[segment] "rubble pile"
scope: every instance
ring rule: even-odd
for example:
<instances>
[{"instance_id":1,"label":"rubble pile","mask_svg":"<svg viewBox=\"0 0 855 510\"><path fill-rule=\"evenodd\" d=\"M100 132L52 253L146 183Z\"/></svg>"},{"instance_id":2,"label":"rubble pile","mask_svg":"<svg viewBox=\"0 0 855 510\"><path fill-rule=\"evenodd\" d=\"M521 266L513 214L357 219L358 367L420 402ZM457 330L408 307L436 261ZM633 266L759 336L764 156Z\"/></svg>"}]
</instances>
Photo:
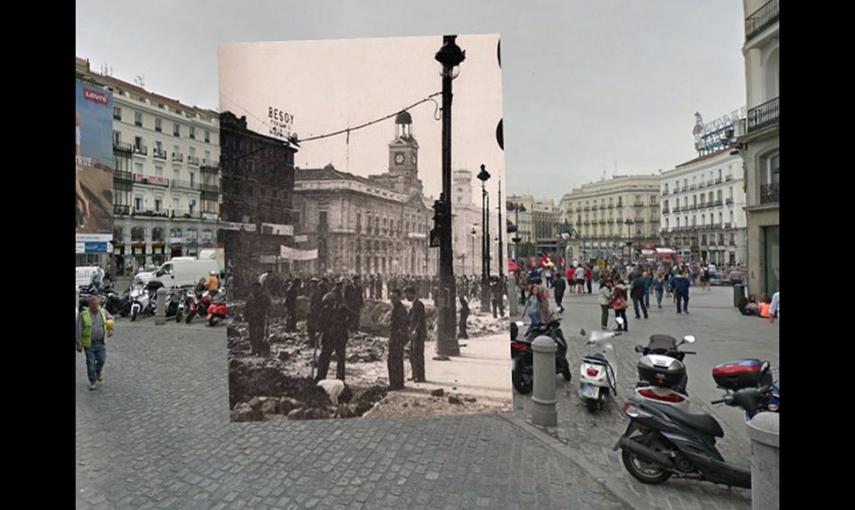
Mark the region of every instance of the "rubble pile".
<instances>
[{"instance_id":1,"label":"rubble pile","mask_svg":"<svg viewBox=\"0 0 855 510\"><path fill-rule=\"evenodd\" d=\"M367 418L422 417L453 414L458 415L462 414L503 413L512 411L511 404L479 399L455 393L451 394L446 393L439 389L427 394L423 393L395 392L390 393L362 417Z\"/></svg>"}]
</instances>

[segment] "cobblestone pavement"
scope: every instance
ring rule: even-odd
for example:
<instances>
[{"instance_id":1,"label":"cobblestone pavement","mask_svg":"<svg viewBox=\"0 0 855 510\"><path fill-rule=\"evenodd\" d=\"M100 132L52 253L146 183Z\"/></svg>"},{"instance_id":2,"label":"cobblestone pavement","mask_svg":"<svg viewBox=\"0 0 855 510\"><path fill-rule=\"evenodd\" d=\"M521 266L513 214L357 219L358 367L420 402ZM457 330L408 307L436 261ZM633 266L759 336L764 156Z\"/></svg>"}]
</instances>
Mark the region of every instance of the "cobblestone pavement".
<instances>
[{"instance_id":1,"label":"cobblestone pavement","mask_svg":"<svg viewBox=\"0 0 855 510\"><path fill-rule=\"evenodd\" d=\"M76 448L78 509L145 509L402 508L534 508L615 509L629 508L539 432L533 435L509 416L464 416L377 420L330 420L284 423L229 423L225 329L169 323L158 327L149 318L140 322L117 321L116 333L110 340L102 389L88 391L82 355L77 356Z\"/></svg>"},{"instance_id":2,"label":"cobblestone pavement","mask_svg":"<svg viewBox=\"0 0 855 510\"><path fill-rule=\"evenodd\" d=\"M750 508L750 491L690 480L670 480L659 486L644 485L632 478L621 464L620 451L611 451L619 436L625 431L628 421L621 413L624 397L631 393L637 379L636 363L641 356L633 351L635 344L645 344L650 334L663 333L679 338L692 333L697 339L695 344L682 346L683 350L697 351L697 355L686 355L692 412L708 412L717 418L726 434L716 444L726 460L745 467L750 465L750 446L742 410L722 406L712 406L708 403L721 395L712 378L712 367L719 362L750 357L770 360L775 368L778 362L778 327L756 317L742 317L732 305L732 288L715 286L711 291L692 290L690 304L691 315L677 315L670 301L663 300L663 309L658 309L654 301L648 319L635 319L632 309L627 310L629 332L613 340L618 361L618 399L596 414L589 414L578 395L579 387L578 365L587 351L578 329L583 328L590 332L600 328L600 311L596 295L565 294L562 328L568 341L570 363L574 370L571 383L556 376L558 396L558 427L542 429L567 447L568 453L594 475L607 481L607 486L639 508L663 509L746 509ZM516 411L519 417L528 416L521 411Z\"/></svg>"}]
</instances>

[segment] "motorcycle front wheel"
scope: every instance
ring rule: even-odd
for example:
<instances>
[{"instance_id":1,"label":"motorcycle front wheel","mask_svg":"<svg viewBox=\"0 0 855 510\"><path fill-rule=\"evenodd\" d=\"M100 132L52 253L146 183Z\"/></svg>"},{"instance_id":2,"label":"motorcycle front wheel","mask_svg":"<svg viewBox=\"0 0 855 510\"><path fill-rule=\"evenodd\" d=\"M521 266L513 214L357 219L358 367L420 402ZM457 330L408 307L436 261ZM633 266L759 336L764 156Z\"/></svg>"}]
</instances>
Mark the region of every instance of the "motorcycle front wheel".
<instances>
[{"instance_id":1,"label":"motorcycle front wheel","mask_svg":"<svg viewBox=\"0 0 855 510\"><path fill-rule=\"evenodd\" d=\"M640 458L634 453L626 449L622 449L622 461L626 469L631 475L642 483L655 485L665 483L673 474L657 465ZM640 438L631 438L632 441L638 441Z\"/></svg>"},{"instance_id":2,"label":"motorcycle front wheel","mask_svg":"<svg viewBox=\"0 0 855 510\"><path fill-rule=\"evenodd\" d=\"M190 324L194 316L194 314L190 313L188 313L186 318L185 321L186 324Z\"/></svg>"},{"instance_id":3,"label":"motorcycle front wheel","mask_svg":"<svg viewBox=\"0 0 855 510\"><path fill-rule=\"evenodd\" d=\"M512 383L517 392L524 395L531 393L533 386L533 370L527 369L521 361L514 363L512 374Z\"/></svg>"}]
</instances>

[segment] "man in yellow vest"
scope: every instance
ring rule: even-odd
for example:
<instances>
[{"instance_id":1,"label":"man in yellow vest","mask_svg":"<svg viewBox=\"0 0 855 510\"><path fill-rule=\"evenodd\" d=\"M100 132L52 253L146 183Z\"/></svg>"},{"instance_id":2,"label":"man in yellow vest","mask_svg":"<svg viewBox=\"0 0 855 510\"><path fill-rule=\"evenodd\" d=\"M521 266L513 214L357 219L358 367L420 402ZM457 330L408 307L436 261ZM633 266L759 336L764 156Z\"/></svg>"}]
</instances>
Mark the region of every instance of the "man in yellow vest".
<instances>
[{"instance_id":1,"label":"man in yellow vest","mask_svg":"<svg viewBox=\"0 0 855 510\"><path fill-rule=\"evenodd\" d=\"M88 379L90 383L89 390L97 389L96 382L102 382L102 372L106 359L106 338L112 336L113 328L113 318L100 305L100 298L94 295L88 300L89 307L78 314L76 334L76 348L78 352L85 352Z\"/></svg>"}]
</instances>

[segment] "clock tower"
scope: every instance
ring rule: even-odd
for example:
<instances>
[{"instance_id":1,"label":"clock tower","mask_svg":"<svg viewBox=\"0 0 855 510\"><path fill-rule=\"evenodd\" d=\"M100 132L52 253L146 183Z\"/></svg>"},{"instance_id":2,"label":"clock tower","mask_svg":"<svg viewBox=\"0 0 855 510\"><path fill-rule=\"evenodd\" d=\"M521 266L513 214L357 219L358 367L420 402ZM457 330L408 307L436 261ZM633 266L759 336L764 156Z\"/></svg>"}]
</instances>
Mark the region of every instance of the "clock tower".
<instances>
[{"instance_id":1,"label":"clock tower","mask_svg":"<svg viewBox=\"0 0 855 510\"><path fill-rule=\"evenodd\" d=\"M395 137L389 144L389 174L395 177L401 190L406 192L417 191L422 192L422 184L418 177L418 152L419 146L412 134L412 117L407 111L402 111L395 118Z\"/></svg>"}]
</instances>

